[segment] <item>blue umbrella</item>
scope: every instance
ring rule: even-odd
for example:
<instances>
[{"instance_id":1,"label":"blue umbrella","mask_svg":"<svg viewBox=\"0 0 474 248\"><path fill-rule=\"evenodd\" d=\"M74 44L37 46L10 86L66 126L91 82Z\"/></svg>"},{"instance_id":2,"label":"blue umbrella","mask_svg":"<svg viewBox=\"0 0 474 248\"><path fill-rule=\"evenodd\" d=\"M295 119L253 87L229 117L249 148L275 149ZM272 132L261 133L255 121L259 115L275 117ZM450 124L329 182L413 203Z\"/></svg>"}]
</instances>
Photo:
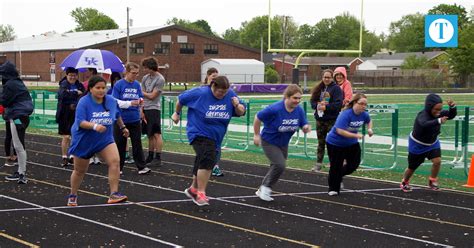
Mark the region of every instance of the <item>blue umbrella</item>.
<instances>
[{"instance_id":1,"label":"blue umbrella","mask_svg":"<svg viewBox=\"0 0 474 248\"><path fill-rule=\"evenodd\" d=\"M115 54L111 52L106 50L94 49L83 49L72 52L68 57L67 56L64 60L60 65L63 70L68 67L72 67L78 69L90 68L94 68L101 72L109 69L113 72L123 72L124 70L123 62Z\"/></svg>"}]
</instances>

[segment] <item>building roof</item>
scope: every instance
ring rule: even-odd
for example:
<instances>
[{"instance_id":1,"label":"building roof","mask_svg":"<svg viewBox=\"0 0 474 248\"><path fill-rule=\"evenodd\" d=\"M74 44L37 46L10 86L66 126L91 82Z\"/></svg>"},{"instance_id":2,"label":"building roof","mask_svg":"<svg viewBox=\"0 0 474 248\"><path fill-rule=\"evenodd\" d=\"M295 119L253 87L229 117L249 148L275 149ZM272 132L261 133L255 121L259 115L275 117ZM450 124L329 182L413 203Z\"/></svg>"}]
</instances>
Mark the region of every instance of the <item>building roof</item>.
<instances>
[{"instance_id":1,"label":"building roof","mask_svg":"<svg viewBox=\"0 0 474 248\"><path fill-rule=\"evenodd\" d=\"M99 45L102 45L113 42L119 42L120 39L125 39L127 35L126 29L113 29L109 30L104 30L66 33L60 34L52 32L39 35L34 35L30 37L22 38L2 43L0 43L0 52L36 51L73 50L87 48L94 48ZM130 38L141 37L154 32L166 31L172 29L177 29L203 37L211 39L234 46L254 52L260 52L259 50L246 46L228 41L221 38L205 34L176 25L167 25L165 26L160 26L133 28L130 28Z\"/></svg>"},{"instance_id":2,"label":"building roof","mask_svg":"<svg viewBox=\"0 0 474 248\"><path fill-rule=\"evenodd\" d=\"M360 58L350 57L302 57L300 61L299 65L350 65L354 60L359 59L360 61ZM290 64L295 64L296 60L296 58L288 56L286 56L285 59L285 63ZM272 60L276 61L280 61L281 63L282 59L280 58L275 58Z\"/></svg>"},{"instance_id":3,"label":"building roof","mask_svg":"<svg viewBox=\"0 0 474 248\"><path fill-rule=\"evenodd\" d=\"M3 52L28 51L59 50L74 50L88 47L103 43L121 39L127 37L126 29L113 29L109 30L90 31L80 32L73 32L60 34L51 32L39 35L34 35L30 37L16 39L8 42L0 43L0 51ZM143 27L141 28L130 28L130 36L131 36L147 32L163 28L164 27Z\"/></svg>"},{"instance_id":4,"label":"building roof","mask_svg":"<svg viewBox=\"0 0 474 248\"><path fill-rule=\"evenodd\" d=\"M263 62L253 59L209 59L204 61L200 64L202 64L206 63L210 61L214 61L219 64L222 65L259 65L263 64Z\"/></svg>"},{"instance_id":5,"label":"building roof","mask_svg":"<svg viewBox=\"0 0 474 248\"><path fill-rule=\"evenodd\" d=\"M399 67L403 64L404 60L398 59L371 59L367 60L363 63L371 63L377 66L378 67Z\"/></svg>"},{"instance_id":6,"label":"building roof","mask_svg":"<svg viewBox=\"0 0 474 248\"><path fill-rule=\"evenodd\" d=\"M371 57L366 59L373 60L377 60L381 59L386 60L403 60L407 58L408 56L415 55L418 57L424 56L428 58L428 60L430 60L442 54L443 54L447 53L443 51L429 51L427 52L413 52L399 53L395 53L389 54L391 53L385 53L375 54Z\"/></svg>"}]
</instances>

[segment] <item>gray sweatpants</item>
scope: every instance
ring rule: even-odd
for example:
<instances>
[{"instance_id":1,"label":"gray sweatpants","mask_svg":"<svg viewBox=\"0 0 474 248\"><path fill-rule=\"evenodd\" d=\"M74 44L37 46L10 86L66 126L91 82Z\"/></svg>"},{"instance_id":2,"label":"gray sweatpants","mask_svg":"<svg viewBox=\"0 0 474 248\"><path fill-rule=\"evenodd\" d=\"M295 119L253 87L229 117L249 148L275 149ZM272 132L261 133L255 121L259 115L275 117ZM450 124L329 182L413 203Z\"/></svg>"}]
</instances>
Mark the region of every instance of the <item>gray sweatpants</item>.
<instances>
[{"instance_id":1,"label":"gray sweatpants","mask_svg":"<svg viewBox=\"0 0 474 248\"><path fill-rule=\"evenodd\" d=\"M10 120L10 125L12 137L13 145L17 155L18 161L18 173L21 174L25 174L26 170L26 166L27 154L19 138L19 137L16 126L13 120Z\"/></svg>"},{"instance_id":2,"label":"gray sweatpants","mask_svg":"<svg viewBox=\"0 0 474 248\"><path fill-rule=\"evenodd\" d=\"M288 157L288 146L283 147L279 147L271 144L263 140L262 141L262 148L265 154L270 161L270 166L269 170L263 180L261 185L271 188L278 180L285 170L287 157Z\"/></svg>"}]
</instances>

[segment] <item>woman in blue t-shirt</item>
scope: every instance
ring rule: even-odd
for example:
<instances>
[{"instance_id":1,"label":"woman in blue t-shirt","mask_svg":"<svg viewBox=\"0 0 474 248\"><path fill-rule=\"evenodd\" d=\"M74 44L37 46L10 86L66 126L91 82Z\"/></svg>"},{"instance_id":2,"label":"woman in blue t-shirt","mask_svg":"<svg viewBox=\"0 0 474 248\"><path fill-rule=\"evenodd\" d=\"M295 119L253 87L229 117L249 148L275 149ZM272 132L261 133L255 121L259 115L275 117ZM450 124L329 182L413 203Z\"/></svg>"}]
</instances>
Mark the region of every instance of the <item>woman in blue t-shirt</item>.
<instances>
[{"instance_id":1,"label":"woman in blue t-shirt","mask_svg":"<svg viewBox=\"0 0 474 248\"><path fill-rule=\"evenodd\" d=\"M76 110L75 121L71 129L72 135L72 141L68 152L74 156L74 169L71 175L71 192L68 198L68 206L77 206L77 193L81 183L89 166L89 160L95 153L99 153L108 166L108 176L111 195L110 196L107 203L119 203L127 200L128 197L118 192L119 179L120 175L118 150L113 138L113 126L116 121L124 137L128 137L129 131L125 127L120 115L120 111L116 100L111 96L106 94L106 80L99 76L94 76L89 80L88 89L89 93L79 100Z\"/></svg>"},{"instance_id":2,"label":"woman in blue t-shirt","mask_svg":"<svg viewBox=\"0 0 474 248\"><path fill-rule=\"evenodd\" d=\"M254 121L254 144L262 147L265 154L270 161L270 168L263 180L261 185L256 193L263 201L274 201L271 196L272 188L284 171L286 166L286 160L288 156L288 144L293 134L301 128L304 133L309 133L311 128L307 121L306 114L299 104L303 93L300 87L294 84L288 86L284 92L284 99L268 106L256 114ZM264 127L260 134L260 128L263 121Z\"/></svg>"},{"instance_id":3,"label":"woman in blue t-shirt","mask_svg":"<svg viewBox=\"0 0 474 248\"><path fill-rule=\"evenodd\" d=\"M329 133L326 139L329 161L330 159L330 166L328 180L329 187L328 194L331 196L339 195L343 176L353 173L359 166L361 159L361 150L358 140L364 136L358 133L359 128L366 124L368 127L368 133L370 137L373 135L372 126L372 122L369 115L366 111L367 105L367 98L364 94L358 93L352 99L345 107L338 117L335 124ZM346 160L346 164L344 164L344 160Z\"/></svg>"},{"instance_id":4,"label":"woman in blue t-shirt","mask_svg":"<svg viewBox=\"0 0 474 248\"><path fill-rule=\"evenodd\" d=\"M212 80L209 86L198 87L184 92L178 96L178 101L176 105L176 110L171 119L177 124L180 119L180 114L183 106L188 106L187 119L187 134L189 141L196 153L196 157L193 170L193 180L191 186L183 192L199 206L209 205L209 200L206 195L205 191L214 165L216 164L222 141L227 130L230 120L234 116L241 116L245 114L245 107L234 92L230 88L229 80L224 76L218 76Z\"/></svg>"}]
</instances>

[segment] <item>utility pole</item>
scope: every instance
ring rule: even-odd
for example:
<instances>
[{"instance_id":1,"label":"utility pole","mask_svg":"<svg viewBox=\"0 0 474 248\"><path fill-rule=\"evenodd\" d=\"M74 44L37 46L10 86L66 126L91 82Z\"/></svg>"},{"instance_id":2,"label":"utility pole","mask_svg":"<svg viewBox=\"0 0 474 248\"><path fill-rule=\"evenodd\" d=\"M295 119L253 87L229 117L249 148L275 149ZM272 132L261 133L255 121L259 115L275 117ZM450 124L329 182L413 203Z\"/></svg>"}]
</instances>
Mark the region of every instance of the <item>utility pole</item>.
<instances>
[{"instance_id":1,"label":"utility pole","mask_svg":"<svg viewBox=\"0 0 474 248\"><path fill-rule=\"evenodd\" d=\"M128 6L127 9L127 35L126 48L127 64L130 60L130 45L129 28L130 23L129 14L130 9Z\"/></svg>"},{"instance_id":2,"label":"utility pole","mask_svg":"<svg viewBox=\"0 0 474 248\"><path fill-rule=\"evenodd\" d=\"M282 31L283 39L282 43L283 43L282 49L285 49L286 41L287 23L288 16L282 16L283 21L282 26ZM285 58L286 54L284 53L283 52L282 63L281 81L281 83L285 83L285 76L286 78L285 71Z\"/></svg>"}]
</instances>

